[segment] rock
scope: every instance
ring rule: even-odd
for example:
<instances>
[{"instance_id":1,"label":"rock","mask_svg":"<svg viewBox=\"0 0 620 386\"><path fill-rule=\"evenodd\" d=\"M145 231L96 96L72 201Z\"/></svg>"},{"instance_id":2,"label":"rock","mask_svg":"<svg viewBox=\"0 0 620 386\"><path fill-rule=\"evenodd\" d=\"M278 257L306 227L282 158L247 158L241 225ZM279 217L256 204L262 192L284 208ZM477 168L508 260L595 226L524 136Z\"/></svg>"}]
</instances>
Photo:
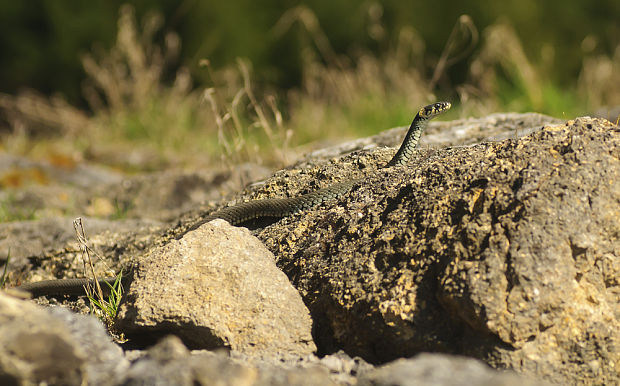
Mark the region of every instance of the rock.
<instances>
[{"instance_id":1,"label":"rock","mask_svg":"<svg viewBox=\"0 0 620 386\"><path fill-rule=\"evenodd\" d=\"M343 351L341 350L333 354L324 356L317 362L322 366L328 369L333 380L339 383L346 384L356 384L358 376L365 374L374 368L373 366L362 359L358 357L352 358Z\"/></svg>"},{"instance_id":2,"label":"rock","mask_svg":"<svg viewBox=\"0 0 620 386\"><path fill-rule=\"evenodd\" d=\"M248 181L269 176L270 170L256 165L247 164L238 166L231 171L217 170L205 170L188 172L180 170L169 170L125 178L122 183L105 186L93 192L94 196L104 198L123 208L125 216L130 217L147 218L160 221L169 221L177 219L182 213L194 208L204 202L221 199L223 193L239 191Z\"/></svg>"},{"instance_id":3,"label":"rock","mask_svg":"<svg viewBox=\"0 0 620 386\"><path fill-rule=\"evenodd\" d=\"M503 372L492 369L482 362L471 358L453 356L442 354L422 354L410 359L400 359L389 363L370 371L359 378L357 385L362 386L389 386L393 385L406 386L522 386L549 385L544 382L537 381L520 376L513 372Z\"/></svg>"},{"instance_id":4,"label":"rock","mask_svg":"<svg viewBox=\"0 0 620 386\"><path fill-rule=\"evenodd\" d=\"M26 301L16 299L0 293L0 383L5 384L57 384L78 385L87 383L97 385L113 385L120 381L129 364L124 358L121 349L112 343L100 322L93 317L77 315L63 309L46 309Z\"/></svg>"},{"instance_id":5,"label":"rock","mask_svg":"<svg viewBox=\"0 0 620 386\"><path fill-rule=\"evenodd\" d=\"M273 259L242 229L234 229L216 220L184 235L198 215L198 209L161 236L160 230L101 233L88 241L104 258L94 262L98 275L109 262L115 269L137 259L136 278L124 303L118 326L132 334L134 344L149 343L168 333L179 335L189 347L225 348L229 353L191 352L176 339L168 338L137 358L127 372L114 362L101 367L125 384L340 384L401 382L423 373L428 381L453 372L484 382L487 375L509 383L499 372L492 375L470 360L443 356L387 362L430 350L474 356L497 368L506 368L561 384L618 384L619 260L619 128L603 120L579 119L558 127L540 115L504 114L490 117L431 125L427 133L430 146L460 145L452 148L430 149L424 145L407 168L382 169L395 151L378 147L400 141L383 133L341 158L342 149L306 159L247 189L237 200L295 196L350 178L363 178L346 197L280 221L255 232L278 257L278 264L299 290L313 315L313 335L322 354L339 353L315 358L307 311L285 278L273 267ZM41 338L11 346L4 343L22 340L2 333L7 321L0 319L0 350L45 342L41 349L0 353L0 383L46 379L97 384L88 356L97 364L103 359L74 342L71 328L40 316L40 308L23 311L45 321L46 329L23 327ZM72 245L28 259L29 279L76 276L82 270L78 247ZM192 191L198 180L181 176L174 180L191 192L151 192L150 199L169 204L195 200ZM113 197L129 197L166 184L164 180L136 182ZM462 146L485 139L499 139L510 138L501 142ZM363 359L386 365L374 371ZM155 204L146 199L137 214ZM28 353L38 353L35 359L23 360ZM440 135L445 128L454 138Z\"/></svg>"},{"instance_id":6,"label":"rock","mask_svg":"<svg viewBox=\"0 0 620 386\"><path fill-rule=\"evenodd\" d=\"M228 356L223 352L216 353L207 351L197 350L190 352L179 339L173 336L168 336L152 347L140 359L136 360L126 374L123 385L210 385L214 384L259 386L265 385L380 385L485 386L530 386L547 384L520 376L513 372L500 371L492 369L480 361L468 358L439 354L423 354L411 359L401 359L376 368L340 353L319 359L312 356L296 361L271 361L242 356Z\"/></svg>"},{"instance_id":7,"label":"rock","mask_svg":"<svg viewBox=\"0 0 620 386\"><path fill-rule=\"evenodd\" d=\"M435 150L421 149L408 167L377 170L394 153L380 149L350 155L318 165L304 173L292 168L282 172L301 184L323 175L329 179L364 178L346 198L283 220L259 232L259 236L278 257L278 263L300 291L315 321L315 337L321 353L339 349L379 363L425 351L446 351L478 357L495 367L504 367L559 383L618 382L619 300L620 211L620 129L607 121L583 118L562 125L548 126L526 137L465 147ZM258 192L269 191L279 180L268 181Z\"/></svg>"},{"instance_id":8,"label":"rock","mask_svg":"<svg viewBox=\"0 0 620 386\"><path fill-rule=\"evenodd\" d=\"M602 107L592 114L592 117L604 118L613 123L618 124L620 121L620 105L616 105L614 106L610 106Z\"/></svg>"},{"instance_id":9,"label":"rock","mask_svg":"<svg viewBox=\"0 0 620 386\"><path fill-rule=\"evenodd\" d=\"M186 234L182 238L155 249L138 262L134 278L119 312L119 328L128 334L157 336L155 333L171 333L181 337L188 347L212 349L224 347L243 352L264 355L279 355L289 353L303 356L313 352L315 348L311 335L311 322L308 312L296 290L291 286L287 278L275 265L273 255L245 229L232 227L222 220L216 220Z\"/></svg>"},{"instance_id":10,"label":"rock","mask_svg":"<svg viewBox=\"0 0 620 386\"><path fill-rule=\"evenodd\" d=\"M435 146L439 147L470 145L486 142L495 142L507 139L516 139L533 133L545 127L563 123L559 119L536 113L512 113L497 113L478 118L468 118L441 123L446 126L439 125L428 128L420 141L420 147ZM400 140L404 135L405 131L401 131L400 136L396 131L397 139L392 146L400 146ZM388 130L385 135L391 134Z\"/></svg>"},{"instance_id":11,"label":"rock","mask_svg":"<svg viewBox=\"0 0 620 386\"><path fill-rule=\"evenodd\" d=\"M177 337L169 336L148 350L146 356L136 361L129 370L123 383L125 385L215 385L245 385L250 386L287 385L298 386L313 385L320 386L337 385L330 379L328 370L316 364L309 367L272 363L253 364L251 360L241 361L227 357L225 353L216 353L204 351L189 352Z\"/></svg>"},{"instance_id":12,"label":"rock","mask_svg":"<svg viewBox=\"0 0 620 386\"><path fill-rule=\"evenodd\" d=\"M45 252L56 249L60 249L66 245L72 243L77 239L73 225L74 218L57 217L46 219L5 223L0 223L0 262L4 261L10 252L10 271L20 271L29 263L29 258L36 259L40 258L44 259ZM83 223L90 240L93 236L114 230L119 233L128 233L132 232L137 235L151 233L164 224L155 221L131 219L114 221L91 218L83 218ZM84 269L80 265L80 270Z\"/></svg>"},{"instance_id":13,"label":"rock","mask_svg":"<svg viewBox=\"0 0 620 386\"><path fill-rule=\"evenodd\" d=\"M81 188L86 189L94 185L102 184L119 183L122 177L121 174L110 169L84 162L77 162L70 156L63 157L59 155L47 161L36 161L23 157L13 155L8 153L0 152L0 181L4 181L9 174L26 177L33 176L37 178L27 178L23 181L16 181L13 179L14 184L3 184L1 185L18 186L34 182L45 183L53 181Z\"/></svg>"}]
</instances>

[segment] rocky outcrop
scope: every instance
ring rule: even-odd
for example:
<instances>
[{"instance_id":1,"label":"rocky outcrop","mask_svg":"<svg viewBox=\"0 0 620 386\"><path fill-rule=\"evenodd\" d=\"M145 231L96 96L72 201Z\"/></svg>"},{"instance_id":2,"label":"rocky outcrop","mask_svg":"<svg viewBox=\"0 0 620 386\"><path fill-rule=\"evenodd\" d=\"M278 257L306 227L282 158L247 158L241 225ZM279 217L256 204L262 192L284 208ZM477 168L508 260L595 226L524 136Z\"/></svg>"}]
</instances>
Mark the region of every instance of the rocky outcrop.
<instances>
[{"instance_id":1,"label":"rocky outcrop","mask_svg":"<svg viewBox=\"0 0 620 386\"><path fill-rule=\"evenodd\" d=\"M284 220L264 230L258 235L278 257L278 263L302 294L314 320L317 346L326 353L338 348L377 363L423 351L446 351L476 356L497 367L506 367L561 383L618 382L620 323L618 319L620 238L620 128L607 121L583 118L543 129L526 137L465 147L420 151L411 167L373 170L344 201ZM379 151L344 159L340 166L350 161L360 170L371 170L371 165L388 158Z\"/></svg>"},{"instance_id":2,"label":"rocky outcrop","mask_svg":"<svg viewBox=\"0 0 620 386\"><path fill-rule=\"evenodd\" d=\"M62 158L36 162L0 152L0 221L10 221L16 219L37 219L84 216L115 219L138 219L156 221L172 221L185 212L205 201L221 199L222 195L238 191L249 181L267 177L271 171L267 168L251 164L238 165L229 169L203 168L193 171L173 169L145 174L129 176L84 162L79 162Z\"/></svg>"},{"instance_id":3,"label":"rocky outcrop","mask_svg":"<svg viewBox=\"0 0 620 386\"><path fill-rule=\"evenodd\" d=\"M358 359L354 360L341 353L321 358L311 357L295 362L267 361L241 357L228 357L219 353L204 351L195 351L192 355L175 337L168 337L147 351L146 355L135 362L127 373L126 385L159 384L190 385L251 385L255 386L288 385L320 386L343 385L386 386L430 385L439 386L540 386L548 384L519 376L515 373L497 371L474 359L437 354L428 354L409 359L403 359L375 368Z\"/></svg>"},{"instance_id":4,"label":"rocky outcrop","mask_svg":"<svg viewBox=\"0 0 620 386\"><path fill-rule=\"evenodd\" d=\"M156 248L136 263L134 279L119 312L118 328L130 335L149 335L151 341L160 333L173 333L182 338L187 345L193 348L213 349L226 347L235 351L270 356L289 354L304 356L316 351L311 334L311 318L298 293L292 286L285 275L275 265L275 258L261 243L245 229L232 227L223 220L215 220L185 234L182 238Z\"/></svg>"},{"instance_id":5,"label":"rocky outcrop","mask_svg":"<svg viewBox=\"0 0 620 386\"><path fill-rule=\"evenodd\" d=\"M127 374L126 385L160 384L179 385L252 385L256 386L279 385L325 385L329 386L339 384L330 378L330 374L327 368L316 363L304 366L286 365L275 362L265 362L255 363L249 358L235 360L222 353L216 353L208 351L197 351L192 355L176 337L168 337L147 351L146 355L136 361Z\"/></svg>"},{"instance_id":6,"label":"rocky outcrop","mask_svg":"<svg viewBox=\"0 0 620 386\"><path fill-rule=\"evenodd\" d=\"M133 337L132 344L151 343L169 333L179 336L191 348L228 348L228 353L190 351L176 338L167 338L148 351L127 352L132 362L119 383L133 384L156 383L201 384L216 380L233 384L380 384L434 382L438 384L482 384L540 384L531 380L485 368L479 361L440 354L403 359L425 352L443 352L478 358L497 369L509 369L557 384L618 384L620 297L620 128L604 120L582 118L562 124L538 114L498 114L484 118L432 123L414 160L406 167L383 169L395 150L380 147L400 142L399 129L318 152L252 186L231 203L252 199L295 196L347 179L361 179L347 196L274 223L246 223L273 253L269 254L244 230L215 221L187 233L200 217L227 202L194 209L161 235L159 230L104 233L88 240L103 252L94 268L127 266L130 259L136 265L135 278L124 301L118 326ZM29 257L23 278L73 277L80 273L79 248L67 247ZM86 365L72 349L75 366L66 370L75 380L90 379ZM312 319L290 285L273 266L273 255L305 302ZM148 180L126 188L127 197L148 191ZM310 354L316 345L322 360ZM37 379L27 374L12 379ZM31 360L44 363L45 354ZM191 197L179 191L173 197ZM178 178L180 188L189 180ZM140 207L149 208L148 198Z\"/></svg>"}]
</instances>

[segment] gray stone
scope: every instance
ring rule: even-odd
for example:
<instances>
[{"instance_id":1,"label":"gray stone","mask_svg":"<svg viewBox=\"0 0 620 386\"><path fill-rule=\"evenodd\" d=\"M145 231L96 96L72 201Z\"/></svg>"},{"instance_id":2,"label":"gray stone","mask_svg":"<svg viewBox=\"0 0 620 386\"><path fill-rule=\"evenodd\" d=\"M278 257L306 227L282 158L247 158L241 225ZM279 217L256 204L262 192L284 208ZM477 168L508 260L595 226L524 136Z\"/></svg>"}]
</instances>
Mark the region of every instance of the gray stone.
<instances>
[{"instance_id":1,"label":"gray stone","mask_svg":"<svg viewBox=\"0 0 620 386\"><path fill-rule=\"evenodd\" d=\"M311 323L308 312L296 290L291 286L287 278L275 265L273 255L245 229L232 227L222 220L216 220L186 234L180 239L154 249L137 264L134 278L119 312L119 327L128 334L149 333L171 333L181 337L189 347L210 349L226 347L239 351L267 355L291 353L305 355L314 351L315 347L310 333Z\"/></svg>"},{"instance_id":2,"label":"gray stone","mask_svg":"<svg viewBox=\"0 0 620 386\"><path fill-rule=\"evenodd\" d=\"M129 364L124 358L121 349L112 343L100 322L92 317L80 316L63 309L50 310L0 293L0 381L4 384L40 384L38 383L77 385L86 383L94 385L113 385L120 381Z\"/></svg>"},{"instance_id":3,"label":"gray stone","mask_svg":"<svg viewBox=\"0 0 620 386\"><path fill-rule=\"evenodd\" d=\"M123 384L128 386L147 385L216 385L279 386L326 386L338 384L331 380L327 369L317 364L308 367L274 362L269 364L265 363L255 363L249 358L241 360L228 357L224 352L217 353L205 351L196 351L191 354L177 337L168 336L147 351L146 355L136 361L127 372Z\"/></svg>"},{"instance_id":4,"label":"gray stone","mask_svg":"<svg viewBox=\"0 0 620 386\"><path fill-rule=\"evenodd\" d=\"M69 158L60 160L56 162L37 161L22 157L2 152L0 152L0 174L4 174L8 172L14 172L33 173L33 171L39 175L39 179L47 182L54 181L82 188L88 188L94 185L102 184L117 183L122 179L121 174L108 168L84 162L76 162Z\"/></svg>"},{"instance_id":5,"label":"gray stone","mask_svg":"<svg viewBox=\"0 0 620 386\"><path fill-rule=\"evenodd\" d=\"M89 315L79 315L60 307L53 307L48 309L50 315L64 323L71 337L73 344L78 345L87 358L85 367L87 376L88 383L92 385L113 385L120 380L129 366L129 362L124 358L122 349L111 341L112 340L99 319Z\"/></svg>"},{"instance_id":6,"label":"gray stone","mask_svg":"<svg viewBox=\"0 0 620 386\"><path fill-rule=\"evenodd\" d=\"M197 171L168 170L125 178L121 183L102 187L91 193L100 197L105 197L125 209L125 216L130 217L147 218L160 221L169 221L177 219L180 215L204 202L221 199L222 193L236 191L242 188L246 182L254 179L263 178L269 175L270 170L256 165L248 164L238 166L231 170L217 170L209 169Z\"/></svg>"},{"instance_id":7,"label":"gray stone","mask_svg":"<svg viewBox=\"0 0 620 386\"><path fill-rule=\"evenodd\" d=\"M494 370L478 360L441 354L423 354L411 359L401 359L376 368L359 360L352 359L343 353L327 356L321 359L312 356L295 360L285 361L262 359L231 353L231 357L224 352L217 353L198 350L190 352L179 339L169 335L147 351L145 355L135 361L126 375L123 385L210 385L214 384L227 385L252 385L256 386L269 385L318 385L403 385L462 386L533 386L546 384L510 372Z\"/></svg>"},{"instance_id":8,"label":"gray stone","mask_svg":"<svg viewBox=\"0 0 620 386\"><path fill-rule=\"evenodd\" d=\"M74 218L60 217L38 220L0 223L0 263L4 261L10 252L9 272L22 270L28 263L30 259L47 259L46 252L60 249L70 244L75 244L76 236L73 224ZM82 218L89 240L94 240L93 236L114 230L119 233L135 233L137 238L139 234L151 233L164 224L148 220L130 219L113 221L93 218ZM111 239L110 235L106 235L107 240ZM84 266L79 266L81 272ZM113 244L119 240L112 240ZM77 246L73 248L78 250Z\"/></svg>"},{"instance_id":9,"label":"gray stone","mask_svg":"<svg viewBox=\"0 0 620 386\"><path fill-rule=\"evenodd\" d=\"M442 354L422 354L410 359L400 359L389 363L370 371L359 378L357 385L362 386L488 386L537 386L548 385L547 383L530 379L520 376L513 372L495 370L487 366L484 362L470 358L453 356Z\"/></svg>"},{"instance_id":10,"label":"gray stone","mask_svg":"<svg viewBox=\"0 0 620 386\"><path fill-rule=\"evenodd\" d=\"M620 105L616 105L614 106L610 106L602 107L592 114L590 115L593 117L603 118L613 123L618 124L620 121Z\"/></svg>"}]
</instances>

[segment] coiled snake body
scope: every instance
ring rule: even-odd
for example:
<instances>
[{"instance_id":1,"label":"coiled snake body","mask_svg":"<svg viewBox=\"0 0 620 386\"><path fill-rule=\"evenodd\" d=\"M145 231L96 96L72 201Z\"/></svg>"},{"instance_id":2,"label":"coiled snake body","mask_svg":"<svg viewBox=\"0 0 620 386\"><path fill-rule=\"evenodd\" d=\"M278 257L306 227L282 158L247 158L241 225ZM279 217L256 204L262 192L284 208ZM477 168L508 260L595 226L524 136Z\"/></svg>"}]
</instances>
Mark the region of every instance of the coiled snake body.
<instances>
[{"instance_id":1,"label":"coiled snake body","mask_svg":"<svg viewBox=\"0 0 620 386\"><path fill-rule=\"evenodd\" d=\"M256 219L271 217L279 218L288 216L338 198L347 193L359 180L351 180L345 182L334 184L322 189L296 197L280 199L270 199L250 201L222 209L205 217L190 229L195 229L205 223L215 219L222 219L227 221L232 225L238 225ZM415 151L422 133L426 127L429 120L451 108L451 104L447 102L436 102L420 109L413 120L402 144L395 155L385 167L399 166L407 163ZM83 286L95 283L90 279L83 278L81 279L66 279L41 281L22 285L16 288L30 293L34 296L70 294L75 295L83 293ZM115 277L99 279L100 284L115 282ZM108 286L102 285L102 289Z\"/></svg>"}]
</instances>

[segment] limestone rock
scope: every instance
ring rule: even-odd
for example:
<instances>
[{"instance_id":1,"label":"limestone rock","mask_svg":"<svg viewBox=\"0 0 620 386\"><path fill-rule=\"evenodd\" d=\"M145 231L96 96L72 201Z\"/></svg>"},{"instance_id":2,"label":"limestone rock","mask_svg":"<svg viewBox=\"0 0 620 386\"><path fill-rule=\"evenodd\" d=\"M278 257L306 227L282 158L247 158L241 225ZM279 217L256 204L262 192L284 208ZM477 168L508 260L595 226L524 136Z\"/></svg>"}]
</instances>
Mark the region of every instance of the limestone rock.
<instances>
[{"instance_id":1,"label":"limestone rock","mask_svg":"<svg viewBox=\"0 0 620 386\"><path fill-rule=\"evenodd\" d=\"M492 369L479 360L463 357L459 357L442 354L421 354L411 359L400 359L389 363L370 371L359 378L357 385L362 386L388 386L392 385L407 386L538 386L548 385L548 383L522 377L513 372L503 372Z\"/></svg>"},{"instance_id":2,"label":"limestone rock","mask_svg":"<svg viewBox=\"0 0 620 386\"><path fill-rule=\"evenodd\" d=\"M260 353L265 355L283 353L308 354L316 350L310 333L311 323L308 312L296 290L292 287L286 276L275 266L274 257L264 246L245 229L236 228L221 220L216 220L186 234L180 239L154 249L138 263L134 278L119 312L119 327L128 334L142 334L171 333L181 337L189 347L210 349L225 347L244 352Z\"/></svg>"},{"instance_id":3,"label":"limestone rock","mask_svg":"<svg viewBox=\"0 0 620 386\"><path fill-rule=\"evenodd\" d=\"M93 317L77 315L63 309L46 309L26 301L20 300L0 293L0 384L57 384L78 385L87 383L98 385L113 385L118 383L129 365L123 356L121 349L112 343L100 322Z\"/></svg>"},{"instance_id":4,"label":"limestone rock","mask_svg":"<svg viewBox=\"0 0 620 386\"><path fill-rule=\"evenodd\" d=\"M205 351L190 354L177 337L169 336L147 351L147 355L136 361L126 374L124 385L177 385L181 386L204 385L226 385L269 386L274 385L289 386L328 386L338 384L329 378L329 373L326 368L316 365L309 367L278 365L254 364L250 361L239 361L228 357L223 353L216 353Z\"/></svg>"},{"instance_id":5,"label":"limestone rock","mask_svg":"<svg viewBox=\"0 0 620 386\"><path fill-rule=\"evenodd\" d=\"M184 384L307 384L353 384L358 381L384 385L422 372L468 374L484 384L487 375L508 382L497 373L488 374L474 362L441 356L387 362L429 350L474 356L497 368L508 368L560 384L618 384L618 321L620 317L618 191L619 128L603 120L579 119L564 126L551 125L553 119L534 114L497 114L486 118L431 123L414 160L404 168L382 169L395 151L380 146L398 146L401 131L394 130L353 145L354 153L341 156L345 147L309 157L248 188L236 200L295 196L350 178L362 179L345 198L284 219L255 233L278 255L278 263L301 293L313 314L313 335L321 353L341 352L318 359L308 354L314 350L307 311L287 281L273 266L273 255L250 261L249 256L262 256L262 247L248 240L248 231L213 222L185 235L188 225L214 206L197 209L162 236L160 227L103 233L88 240L105 257L95 262L97 274L107 263L115 269L137 259L136 278L125 301L119 325L140 345L140 333L152 343L163 334L173 333L183 338L188 347L231 348L229 354L191 353L180 343L167 339L125 371L121 360L103 366L101 357L90 349L95 343L74 336L73 328L37 308L25 308L18 321L36 319L45 322L45 330L28 321L20 337L3 332L4 325L20 331L5 319L0 319L0 349L16 348L7 355L0 351L0 384L24 380L98 384ZM149 176L110 190L110 197L131 200L136 194L143 198L129 213L140 217L163 202L163 217L173 216L175 203L195 200L195 188L208 186L193 177L178 177L173 188L165 186L166 178ZM69 277L83 273L79 249L71 243L63 248L24 259L31 270L9 280ZM41 246L55 243L56 227L40 239ZM386 366L373 371L363 359L350 359L353 354ZM114 376L97 378L91 370L98 366ZM273 355L290 354L284 366ZM258 363L256 357L272 357L273 362ZM497 143L476 144L479 140L503 140ZM152 187L163 191L142 196ZM37 228L23 230L34 238ZM159 245L144 258L144 251ZM436 149L442 146L473 145ZM43 341L37 350L30 346ZM38 333L36 341L27 334Z\"/></svg>"},{"instance_id":6,"label":"limestone rock","mask_svg":"<svg viewBox=\"0 0 620 386\"><path fill-rule=\"evenodd\" d=\"M376 363L425 351L446 351L475 356L496 367L505 367L561 383L618 382L620 328L619 311L620 207L620 129L606 120L581 118L563 125L547 126L525 137L464 147L435 150L421 149L409 166L382 170L372 166L390 159L379 149L343 159L320 170L326 176L336 169L364 179L345 199L283 220L261 231L259 236L279 258L278 263L300 291L315 321L315 336L320 353L342 349Z\"/></svg>"}]
</instances>

